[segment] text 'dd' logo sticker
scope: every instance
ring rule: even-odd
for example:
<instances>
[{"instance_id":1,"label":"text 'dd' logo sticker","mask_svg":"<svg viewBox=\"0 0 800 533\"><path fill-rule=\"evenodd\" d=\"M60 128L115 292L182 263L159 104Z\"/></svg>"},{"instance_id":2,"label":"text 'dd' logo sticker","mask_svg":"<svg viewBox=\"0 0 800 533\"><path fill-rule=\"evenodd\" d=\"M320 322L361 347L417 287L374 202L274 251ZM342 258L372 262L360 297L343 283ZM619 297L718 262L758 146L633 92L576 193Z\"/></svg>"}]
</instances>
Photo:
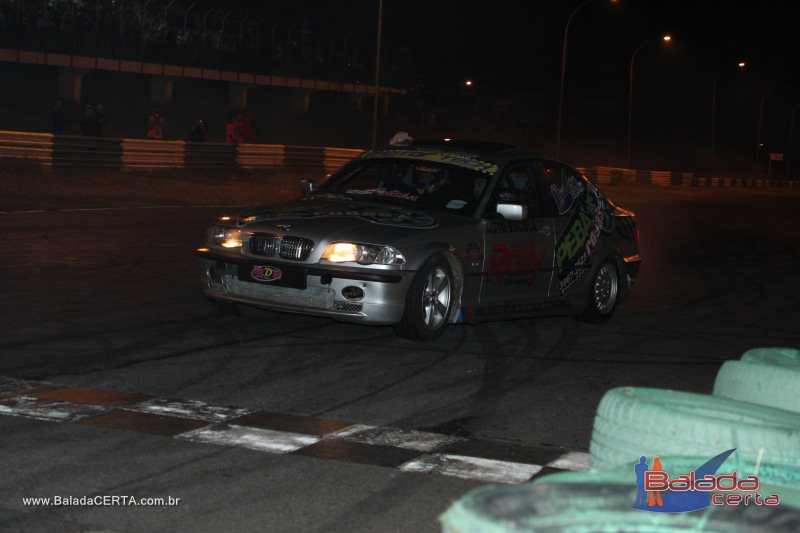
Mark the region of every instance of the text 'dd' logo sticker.
<instances>
[{"instance_id":1,"label":"text 'dd' logo sticker","mask_svg":"<svg viewBox=\"0 0 800 533\"><path fill-rule=\"evenodd\" d=\"M251 271L251 276L254 280L266 282L270 282L278 280L282 278L282 272L280 268L269 266L265 266L255 265Z\"/></svg>"}]
</instances>

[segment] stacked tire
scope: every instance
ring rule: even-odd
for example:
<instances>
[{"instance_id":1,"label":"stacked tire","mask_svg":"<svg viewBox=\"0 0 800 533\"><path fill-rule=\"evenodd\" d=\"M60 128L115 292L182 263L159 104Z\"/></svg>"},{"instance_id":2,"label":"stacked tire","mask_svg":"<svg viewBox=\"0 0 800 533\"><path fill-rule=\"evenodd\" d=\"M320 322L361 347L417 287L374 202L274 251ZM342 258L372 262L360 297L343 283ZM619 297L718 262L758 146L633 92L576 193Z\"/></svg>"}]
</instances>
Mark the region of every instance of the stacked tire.
<instances>
[{"instance_id":1,"label":"stacked tire","mask_svg":"<svg viewBox=\"0 0 800 533\"><path fill-rule=\"evenodd\" d=\"M608 391L598 405L590 447L592 468L604 469L635 464L640 456L689 456L710 458L729 449L736 448L736 453L727 460L737 464L739 472L753 472L760 457L759 477L762 481L781 486L800 486L800 413L722 397L668 390L626 387Z\"/></svg>"},{"instance_id":2,"label":"stacked tire","mask_svg":"<svg viewBox=\"0 0 800 533\"><path fill-rule=\"evenodd\" d=\"M722 366L715 381L713 395L778 408L800 413L800 350L789 348L757 348L749 350L743 354L740 360L727 361Z\"/></svg>"},{"instance_id":3,"label":"stacked tire","mask_svg":"<svg viewBox=\"0 0 800 533\"><path fill-rule=\"evenodd\" d=\"M590 446L592 468L588 471L553 474L538 478L534 483L515 486L488 486L473 491L451 506L441 519L445 533L569 531L576 533L600 531L662 532L689 529L693 531L800 531L800 350L788 348L758 348L745 352L740 360L726 362L718 373L712 395L660 389L629 387L612 389L605 394L597 409ZM758 474L760 495L778 494L782 502L776 507L754 505L712 506L701 512L687 513L649 513L633 509L637 490L633 466L643 455L650 459L659 455L668 473L688 473L720 453L734 448L735 452L721 466L718 473Z\"/></svg>"}]
</instances>

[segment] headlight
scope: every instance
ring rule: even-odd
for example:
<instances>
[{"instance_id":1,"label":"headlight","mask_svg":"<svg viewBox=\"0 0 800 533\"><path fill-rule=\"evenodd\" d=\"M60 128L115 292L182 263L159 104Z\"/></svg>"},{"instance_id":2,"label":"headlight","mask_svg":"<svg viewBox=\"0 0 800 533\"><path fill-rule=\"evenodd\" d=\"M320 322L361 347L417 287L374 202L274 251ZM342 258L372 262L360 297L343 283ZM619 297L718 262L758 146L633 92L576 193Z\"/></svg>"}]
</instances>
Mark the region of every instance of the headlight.
<instances>
[{"instance_id":1,"label":"headlight","mask_svg":"<svg viewBox=\"0 0 800 533\"><path fill-rule=\"evenodd\" d=\"M329 245L323 253L321 258L335 263L348 262L355 262L361 264L381 264L388 265L405 263L405 258L400 252L392 247L388 246L364 244L341 242L337 242Z\"/></svg>"},{"instance_id":2,"label":"headlight","mask_svg":"<svg viewBox=\"0 0 800 533\"><path fill-rule=\"evenodd\" d=\"M214 244L219 245L225 248L236 248L242 246L242 240L241 231L237 229L221 226L215 226L213 230L213 240Z\"/></svg>"}]
</instances>

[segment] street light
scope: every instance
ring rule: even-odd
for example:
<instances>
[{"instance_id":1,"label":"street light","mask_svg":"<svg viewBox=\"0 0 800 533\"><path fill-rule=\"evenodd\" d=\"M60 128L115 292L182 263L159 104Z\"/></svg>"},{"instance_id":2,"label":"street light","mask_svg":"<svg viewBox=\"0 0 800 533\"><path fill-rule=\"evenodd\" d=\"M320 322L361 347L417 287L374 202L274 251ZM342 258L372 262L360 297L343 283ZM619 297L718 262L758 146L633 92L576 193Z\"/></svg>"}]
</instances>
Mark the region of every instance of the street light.
<instances>
[{"instance_id":1,"label":"street light","mask_svg":"<svg viewBox=\"0 0 800 533\"><path fill-rule=\"evenodd\" d=\"M556 146L556 156L558 159L560 151L561 135L563 111L565 87L565 76L567 52L567 45L570 26L573 19L580 9L594 0L586 0L575 8L568 18L565 28L562 52L561 78L560 83L560 88L557 123ZM617 4L620 0L610 0L610 4Z\"/></svg>"},{"instance_id":2,"label":"street light","mask_svg":"<svg viewBox=\"0 0 800 533\"><path fill-rule=\"evenodd\" d=\"M763 115L764 106L765 100L767 96L775 87L769 87L762 96L760 103L757 135L755 167L756 176L758 175L759 169L759 158L760 152L763 146L762 137Z\"/></svg>"},{"instance_id":3,"label":"street light","mask_svg":"<svg viewBox=\"0 0 800 533\"><path fill-rule=\"evenodd\" d=\"M727 69L722 69L714 80L712 88L712 98L711 121L711 155L710 174L713 178L715 166L715 134L716 112L716 103L717 85L719 80L723 73L727 71ZM740 69L746 68L746 62L741 61L736 65Z\"/></svg>"},{"instance_id":4,"label":"street light","mask_svg":"<svg viewBox=\"0 0 800 533\"><path fill-rule=\"evenodd\" d=\"M627 146L627 167L631 169L632 163L632 114L633 110L632 106L633 100L633 90L634 70L635 60L639 52L643 47L646 44L652 41L654 39L647 39L638 45L634 51L631 59L629 73L629 90L628 113ZM671 42L672 37L668 34L661 37L661 40L666 43Z\"/></svg>"},{"instance_id":5,"label":"street light","mask_svg":"<svg viewBox=\"0 0 800 533\"><path fill-rule=\"evenodd\" d=\"M376 57L375 64L375 94L373 112L372 147L376 146L377 142L377 133L379 97L380 67L381 37L382 22L383 0L379 0L379 5L377 23Z\"/></svg>"}]
</instances>

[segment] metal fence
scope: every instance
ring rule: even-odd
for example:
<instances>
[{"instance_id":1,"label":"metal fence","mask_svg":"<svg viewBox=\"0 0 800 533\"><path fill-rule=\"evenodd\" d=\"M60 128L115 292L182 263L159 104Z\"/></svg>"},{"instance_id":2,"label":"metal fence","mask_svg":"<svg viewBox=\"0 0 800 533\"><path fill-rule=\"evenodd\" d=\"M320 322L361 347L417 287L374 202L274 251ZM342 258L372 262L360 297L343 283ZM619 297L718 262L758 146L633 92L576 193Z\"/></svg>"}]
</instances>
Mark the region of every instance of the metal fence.
<instances>
[{"instance_id":1,"label":"metal fence","mask_svg":"<svg viewBox=\"0 0 800 533\"><path fill-rule=\"evenodd\" d=\"M233 3L230 10L217 8L214 4L194 0L0 0L0 48L18 49L85 56L100 56L114 59L175 64L189 67L223 69L319 78L342 82L368 79L374 68L375 45L360 37L333 34L330 23L316 32L307 22L292 20L295 15L275 13L266 6L251 5L257 10L251 12L237 11ZM386 82L399 83L401 73L410 63L410 51L408 47L384 46L381 59L383 77Z\"/></svg>"},{"instance_id":2,"label":"metal fence","mask_svg":"<svg viewBox=\"0 0 800 533\"><path fill-rule=\"evenodd\" d=\"M302 169L331 172L364 151L358 149L292 146L285 145L198 143L179 141L164 141L137 139L122 139L7 131L0 131L0 158L22 159L54 167L116 168L125 170L190 169Z\"/></svg>"},{"instance_id":3,"label":"metal fence","mask_svg":"<svg viewBox=\"0 0 800 533\"><path fill-rule=\"evenodd\" d=\"M114 168L125 170L188 169L237 169L248 170L271 169L290 169L331 172L364 152L360 149L254 144L229 144L104 138L7 131L0 131L0 162L5 158L23 159L54 167ZM598 185L620 185L631 184L655 186L698 187L800 188L799 181L732 178L714 178L698 177L689 172L653 171L605 167L577 168Z\"/></svg>"}]
</instances>

